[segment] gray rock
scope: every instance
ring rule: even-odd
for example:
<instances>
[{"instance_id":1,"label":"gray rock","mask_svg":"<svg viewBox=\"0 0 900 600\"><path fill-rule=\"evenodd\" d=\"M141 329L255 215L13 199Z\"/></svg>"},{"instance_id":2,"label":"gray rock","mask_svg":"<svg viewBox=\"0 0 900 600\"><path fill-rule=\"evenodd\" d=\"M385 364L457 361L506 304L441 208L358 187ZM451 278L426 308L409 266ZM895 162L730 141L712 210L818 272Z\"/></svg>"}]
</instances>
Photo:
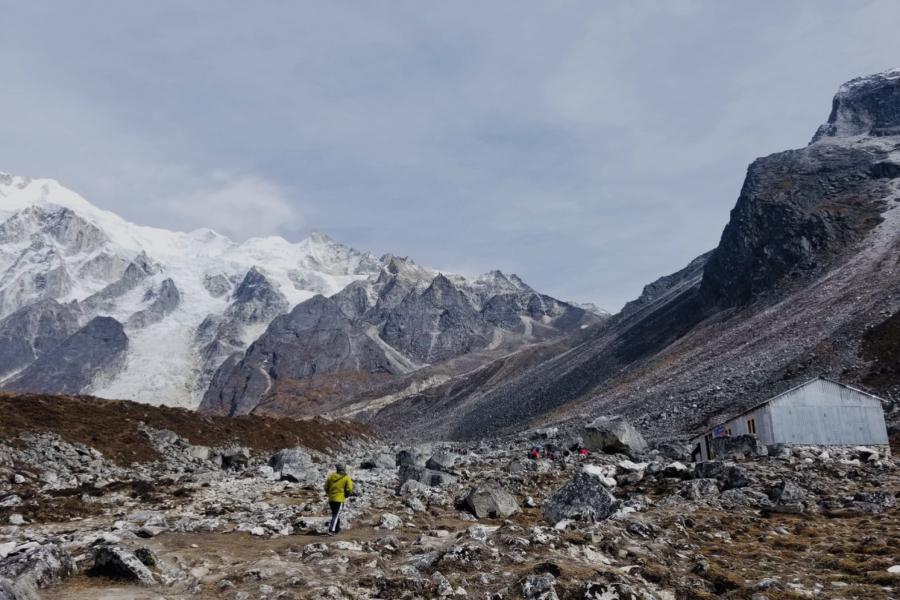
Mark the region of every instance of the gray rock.
<instances>
[{"instance_id":1,"label":"gray rock","mask_svg":"<svg viewBox=\"0 0 900 600\"><path fill-rule=\"evenodd\" d=\"M429 458L425 466L429 469L440 471L450 472L457 462L458 456L447 451L439 451Z\"/></svg>"},{"instance_id":2,"label":"gray rock","mask_svg":"<svg viewBox=\"0 0 900 600\"><path fill-rule=\"evenodd\" d=\"M58 346L44 353L27 368L3 386L8 390L61 394L78 394L100 380L114 376L124 367L129 340L120 322L110 317L96 317L84 327L69 337Z\"/></svg>"},{"instance_id":3,"label":"gray rock","mask_svg":"<svg viewBox=\"0 0 900 600\"><path fill-rule=\"evenodd\" d=\"M27 306L0 320L0 379L4 376L20 370L29 365L46 352L54 348L79 329L78 320L79 312L73 304L63 305L52 299L46 299Z\"/></svg>"},{"instance_id":4,"label":"gray rock","mask_svg":"<svg viewBox=\"0 0 900 600\"><path fill-rule=\"evenodd\" d=\"M249 463L250 455L249 450L244 447L232 447L222 451L220 455L221 467L224 469L241 470L247 467Z\"/></svg>"},{"instance_id":5,"label":"gray rock","mask_svg":"<svg viewBox=\"0 0 900 600\"><path fill-rule=\"evenodd\" d=\"M521 583L521 592L523 600L559 600L554 587L556 581L554 576L548 573L537 575L528 575Z\"/></svg>"},{"instance_id":6,"label":"gray rock","mask_svg":"<svg viewBox=\"0 0 900 600\"><path fill-rule=\"evenodd\" d=\"M103 545L95 549L93 558L94 558L93 574L132 581L145 585L155 585L156 581L151 572L143 562L133 553L120 547Z\"/></svg>"},{"instance_id":7,"label":"gray rock","mask_svg":"<svg viewBox=\"0 0 900 600\"><path fill-rule=\"evenodd\" d=\"M34 600L35 597L29 593L25 593L16 589L15 585L10 581L4 578L0 577L0 600Z\"/></svg>"},{"instance_id":8,"label":"gray rock","mask_svg":"<svg viewBox=\"0 0 900 600\"><path fill-rule=\"evenodd\" d=\"M287 465L291 465L309 468L313 466L312 458L306 450L298 447L294 448L282 449L269 458L268 464L275 472L279 472Z\"/></svg>"},{"instance_id":9,"label":"gray rock","mask_svg":"<svg viewBox=\"0 0 900 600\"><path fill-rule=\"evenodd\" d=\"M181 301L181 295L174 282L171 278L167 278L162 283L159 291L154 294L152 303L145 309L135 313L126 321L126 326L130 328L143 328L160 321L173 312L179 305Z\"/></svg>"},{"instance_id":10,"label":"gray rock","mask_svg":"<svg viewBox=\"0 0 900 600\"><path fill-rule=\"evenodd\" d=\"M425 467L431 453L431 447L426 445L421 445L414 447L400 450L396 456L396 466L402 466L406 465L420 467Z\"/></svg>"},{"instance_id":11,"label":"gray rock","mask_svg":"<svg viewBox=\"0 0 900 600\"><path fill-rule=\"evenodd\" d=\"M659 451L660 455L675 461L685 462L691 460L690 449L687 445L671 442L669 443L662 443L656 446L657 451Z\"/></svg>"},{"instance_id":12,"label":"gray rock","mask_svg":"<svg viewBox=\"0 0 900 600\"><path fill-rule=\"evenodd\" d=\"M386 513L381 516L378 527L382 529L393 530L398 528L402 526L402 519L394 514Z\"/></svg>"},{"instance_id":13,"label":"gray rock","mask_svg":"<svg viewBox=\"0 0 900 600\"><path fill-rule=\"evenodd\" d=\"M205 446L193 445L188 450L189 455L194 459L201 461L206 461L210 459L211 455L211 451L209 447Z\"/></svg>"},{"instance_id":14,"label":"gray rock","mask_svg":"<svg viewBox=\"0 0 900 600\"><path fill-rule=\"evenodd\" d=\"M698 478L681 483L675 491L684 498L697 501L711 498L719 495L719 487L717 479L703 478Z\"/></svg>"},{"instance_id":15,"label":"gray rock","mask_svg":"<svg viewBox=\"0 0 900 600\"><path fill-rule=\"evenodd\" d=\"M723 490L738 488L750 485L751 481L746 470L734 464L718 461L708 461L695 464L694 470L696 478L711 478L717 480Z\"/></svg>"},{"instance_id":16,"label":"gray rock","mask_svg":"<svg viewBox=\"0 0 900 600\"><path fill-rule=\"evenodd\" d=\"M515 497L501 487L499 483L492 481L487 481L471 489L465 498L465 504L474 515L479 518L498 518L503 519L517 513L520 509Z\"/></svg>"},{"instance_id":17,"label":"gray rock","mask_svg":"<svg viewBox=\"0 0 900 600\"><path fill-rule=\"evenodd\" d=\"M832 110L826 123L819 127L812 141L815 142L828 137L845 137L861 135L882 136L900 134L900 86L895 71L886 72L854 79L843 85L833 99Z\"/></svg>"},{"instance_id":18,"label":"gray rock","mask_svg":"<svg viewBox=\"0 0 900 600\"><path fill-rule=\"evenodd\" d=\"M452 485L456 483L457 477L444 472L431 470L423 467L417 467L409 465L402 465L399 471L399 478L401 486L408 481L412 480L432 487L438 487Z\"/></svg>"},{"instance_id":19,"label":"gray rock","mask_svg":"<svg viewBox=\"0 0 900 600\"><path fill-rule=\"evenodd\" d=\"M584 521L601 521L606 519L615 512L618 503L616 499L600 481L597 477L584 472L579 472L568 482L546 500L543 505L543 516L549 523L554 524L565 519Z\"/></svg>"},{"instance_id":20,"label":"gray rock","mask_svg":"<svg viewBox=\"0 0 900 600\"><path fill-rule=\"evenodd\" d=\"M854 496L854 501L859 502L863 502L871 504L875 504L885 508L894 508L897 504L896 497L891 491L870 491L868 492L857 492Z\"/></svg>"},{"instance_id":21,"label":"gray rock","mask_svg":"<svg viewBox=\"0 0 900 600\"><path fill-rule=\"evenodd\" d=\"M396 460L394 456L386 453L379 453L362 462L360 466L364 469L394 469L396 466Z\"/></svg>"},{"instance_id":22,"label":"gray rock","mask_svg":"<svg viewBox=\"0 0 900 600\"><path fill-rule=\"evenodd\" d=\"M290 379L303 379L322 374L341 372L363 372L399 374L402 370L386 355L382 345L367 335L368 328L357 327L342 311L333 299L318 295L298 305L289 313L275 318L262 336L253 343L244 355L222 365L215 373L201 404L201 409L232 415L246 414L256 407L273 380Z\"/></svg>"},{"instance_id":23,"label":"gray rock","mask_svg":"<svg viewBox=\"0 0 900 600\"><path fill-rule=\"evenodd\" d=\"M770 500L777 504L795 504L802 503L808 495L806 491L795 483L789 480L782 480L770 491L769 496Z\"/></svg>"},{"instance_id":24,"label":"gray rock","mask_svg":"<svg viewBox=\"0 0 900 600\"><path fill-rule=\"evenodd\" d=\"M642 435L631 424L619 417L599 417L584 428L581 434L585 445L588 449L613 453L620 452L631 454L639 454L647 450L648 446Z\"/></svg>"},{"instance_id":25,"label":"gray rock","mask_svg":"<svg viewBox=\"0 0 900 600\"><path fill-rule=\"evenodd\" d=\"M0 560L0 579L11 581L18 593L27 595L36 593L37 590L60 582L74 573L75 565L69 554L56 544L30 544Z\"/></svg>"}]
</instances>

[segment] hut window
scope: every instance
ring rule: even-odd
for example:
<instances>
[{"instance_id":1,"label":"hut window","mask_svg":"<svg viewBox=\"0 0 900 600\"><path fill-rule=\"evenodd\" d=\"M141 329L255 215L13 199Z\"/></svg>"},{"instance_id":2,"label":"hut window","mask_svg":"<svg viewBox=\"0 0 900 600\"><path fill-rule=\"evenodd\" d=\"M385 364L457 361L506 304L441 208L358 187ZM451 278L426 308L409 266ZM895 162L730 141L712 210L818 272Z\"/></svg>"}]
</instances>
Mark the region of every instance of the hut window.
<instances>
[{"instance_id":1,"label":"hut window","mask_svg":"<svg viewBox=\"0 0 900 600\"><path fill-rule=\"evenodd\" d=\"M754 418L750 418L747 422L747 427L748 433L755 434L756 434L756 429L755 420Z\"/></svg>"}]
</instances>

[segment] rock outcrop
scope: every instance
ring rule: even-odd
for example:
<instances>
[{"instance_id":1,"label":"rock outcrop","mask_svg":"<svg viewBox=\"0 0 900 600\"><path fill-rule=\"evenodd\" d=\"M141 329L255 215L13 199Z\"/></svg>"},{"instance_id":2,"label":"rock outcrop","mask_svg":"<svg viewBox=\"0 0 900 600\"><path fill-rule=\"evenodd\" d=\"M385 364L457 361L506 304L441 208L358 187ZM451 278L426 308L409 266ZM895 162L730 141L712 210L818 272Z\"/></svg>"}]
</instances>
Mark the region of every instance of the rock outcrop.
<instances>
[{"instance_id":1,"label":"rock outcrop","mask_svg":"<svg viewBox=\"0 0 900 600\"><path fill-rule=\"evenodd\" d=\"M601 482L599 478L585 472L579 472L567 483L559 489L545 501L543 508L543 516L549 523L554 524L566 519L578 521L601 521L611 516L617 507L617 500Z\"/></svg>"},{"instance_id":2,"label":"rock outcrop","mask_svg":"<svg viewBox=\"0 0 900 600\"><path fill-rule=\"evenodd\" d=\"M52 299L46 299L27 306L0 320L0 380L26 367L48 351L54 348L79 329L78 322L80 313L76 306L61 304Z\"/></svg>"},{"instance_id":3,"label":"rock outcrop","mask_svg":"<svg viewBox=\"0 0 900 600\"><path fill-rule=\"evenodd\" d=\"M504 489L498 482L488 481L473 487L465 497L465 503L469 510L478 518L484 518L505 519L520 511L520 509L515 497Z\"/></svg>"},{"instance_id":4,"label":"rock outcrop","mask_svg":"<svg viewBox=\"0 0 900 600\"><path fill-rule=\"evenodd\" d=\"M28 367L3 386L7 389L17 391L36 391L61 394L78 394L101 381L116 374L124 364L128 347L128 338L121 323L110 317L96 317L53 349L44 353Z\"/></svg>"}]
</instances>

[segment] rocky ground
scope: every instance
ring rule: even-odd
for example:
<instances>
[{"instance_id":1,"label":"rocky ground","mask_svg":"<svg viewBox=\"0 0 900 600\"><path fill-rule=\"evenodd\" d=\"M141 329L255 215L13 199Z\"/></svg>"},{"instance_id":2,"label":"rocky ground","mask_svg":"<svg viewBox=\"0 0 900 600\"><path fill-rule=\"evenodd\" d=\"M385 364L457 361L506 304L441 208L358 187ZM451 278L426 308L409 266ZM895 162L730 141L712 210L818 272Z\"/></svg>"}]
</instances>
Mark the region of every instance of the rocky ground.
<instances>
[{"instance_id":1,"label":"rocky ground","mask_svg":"<svg viewBox=\"0 0 900 600\"><path fill-rule=\"evenodd\" d=\"M173 431L137 423L137 432L155 452L155 459L128 463L50 431L24 431L0 444L0 598L96 599L223 598L516 598L537 599L824 598L900 598L900 468L881 448L764 448L751 439L730 449L730 460L692 464L676 444L649 448L632 429L564 431L548 430L462 447L440 444L403 448L369 437L344 435L340 445L272 451L251 446L203 446ZM347 462L358 489L345 511L345 530L334 538L324 534L328 512L320 485L336 460ZM537 443L564 448L579 441L595 449L588 457L528 458L528 450Z\"/></svg>"}]
</instances>

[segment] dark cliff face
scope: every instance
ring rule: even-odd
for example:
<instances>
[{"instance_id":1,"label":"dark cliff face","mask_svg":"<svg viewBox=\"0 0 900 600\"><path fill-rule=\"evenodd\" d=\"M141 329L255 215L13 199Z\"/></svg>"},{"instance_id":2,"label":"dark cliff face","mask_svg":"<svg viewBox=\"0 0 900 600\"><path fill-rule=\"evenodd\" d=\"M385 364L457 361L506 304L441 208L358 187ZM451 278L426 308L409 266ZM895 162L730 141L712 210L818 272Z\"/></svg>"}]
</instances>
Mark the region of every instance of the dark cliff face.
<instances>
[{"instance_id":1,"label":"dark cliff face","mask_svg":"<svg viewBox=\"0 0 900 600\"><path fill-rule=\"evenodd\" d=\"M780 153L756 160L750 167L739 198L717 248L710 257L705 267L701 290L705 302L723 307L745 304L774 289L788 279L801 279L827 267L830 261L861 240L880 222L888 193L887 178L872 175L890 169L872 169L886 158L884 153L874 148L863 149L821 142L804 149Z\"/></svg>"},{"instance_id":2,"label":"dark cliff face","mask_svg":"<svg viewBox=\"0 0 900 600\"><path fill-rule=\"evenodd\" d=\"M46 352L3 387L15 391L38 391L55 394L80 394L92 385L116 373L124 366L128 345L128 338L121 323L110 317L96 317L53 349Z\"/></svg>"},{"instance_id":3,"label":"dark cliff face","mask_svg":"<svg viewBox=\"0 0 900 600\"><path fill-rule=\"evenodd\" d=\"M237 354L228 359L216 372L201 405L201 410L234 415L249 413L277 381L288 379L303 379L322 373L362 370L368 372L394 372L395 368L377 343L356 328L333 300L318 295L296 307L288 314L275 319L262 337L253 343L242 358Z\"/></svg>"},{"instance_id":4,"label":"dark cliff face","mask_svg":"<svg viewBox=\"0 0 900 600\"><path fill-rule=\"evenodd\" d=\"M51 350L75 332L78 328L79 311L73 304L61 304L53 300L43 300L25 307L0 321L0 377L7 376L27 366L47 351Z\"/></svg>"},{"instance_id":5,"label":"dark cliff face","mask_svg":"<svg viewBox=\"0 0 900 600\"><path fill-rule=\"evenodd\" d=\"M900 69L870 76L858 78L844 84L833 99L832 110L826 123L820 126L813 138L813 142L828 137L843 137L864 135L871 136L889 136L900 135Z\"/></svg>"},{"instance_id":6,"label":"dark cliff face","mask_svg":"<svg viewBox=\"0 0 900 600\"><path fill-rule=\"evenodd\" d=\"M343 374L348 381L356 381L361 392L374 381L409 373L489 348L509 334L521 344L557 336L603 320L599 316L536 293L518 280L495 272L471 285L457 283L442 274L424 280L424 271L409 260L392 257L375 281L353 283L331 298L317 296L297 306L289 315L276 319L245 354L230 358L213 376L200 409L236 414L252 411L268 394L292 389L314 394L315 384L307 381L304 386L289 382L318 378L332 388L336 374ZM199 333L206 336L216 328L216 323L206 323ZM344 384L341 396L353 395Z\"/></svg>"}]
</instances>

